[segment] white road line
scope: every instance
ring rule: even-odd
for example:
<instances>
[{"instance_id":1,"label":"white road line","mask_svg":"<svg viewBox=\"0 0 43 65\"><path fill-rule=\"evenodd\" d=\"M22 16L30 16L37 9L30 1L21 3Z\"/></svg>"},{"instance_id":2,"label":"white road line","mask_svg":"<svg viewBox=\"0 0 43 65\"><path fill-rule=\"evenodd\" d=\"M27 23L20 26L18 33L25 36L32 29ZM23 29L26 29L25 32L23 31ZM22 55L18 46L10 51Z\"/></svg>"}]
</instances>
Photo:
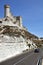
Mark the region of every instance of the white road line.
<instances>
[{"instance_id":1,"label":"white road line","mask_svg":"<svg viewBox=\"0 0 43 65\"><path fill-rule=\"evenodd\" d=\"M37 64L38 65L39 63L39 58Z\"/></svg>"},{"instance_id":2,"label":"white road line","mask_svg":"<svg viewBox=\"0 0 43 65\"><path fill-rule=\"evenodd\" d=\"M41 59L42 58L39 58L37 64L38 65L40 65L41 61L40 63Z\"/></svg>"},{"instance_id":3,"label":"white road line","mask_svg":"<svg viewBox=\"0 0 43 65\"><path fill-rule=\"evenodd\" d=\"M33 53L23 58L14 64L12 65L15 65L27 58L28 58L28 56L30 56L34 54L35 53Z\"/></svg>"}]
</instances>

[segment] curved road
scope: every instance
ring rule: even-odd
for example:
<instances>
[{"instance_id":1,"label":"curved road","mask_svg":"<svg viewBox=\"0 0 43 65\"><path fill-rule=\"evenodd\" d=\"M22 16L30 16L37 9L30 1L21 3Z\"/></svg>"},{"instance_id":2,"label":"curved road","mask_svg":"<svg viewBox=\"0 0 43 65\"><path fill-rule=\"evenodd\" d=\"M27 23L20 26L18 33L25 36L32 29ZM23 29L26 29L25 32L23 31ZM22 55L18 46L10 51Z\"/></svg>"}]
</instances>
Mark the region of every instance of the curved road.
<instances>
[{"instance_id":1,"label":"curved road","mask_svg":"<svg viewBox=\"0 0 43 65\"><path fill-rule=\"evenodd\" d=\"M15 57L13 57L9 59L7 59L7 60L0 63L0 65L37 65L38 59L43 56L43 50L41 48L39 53L34 53L34 51L24 53Z\"/></svg>"}]
</instances>

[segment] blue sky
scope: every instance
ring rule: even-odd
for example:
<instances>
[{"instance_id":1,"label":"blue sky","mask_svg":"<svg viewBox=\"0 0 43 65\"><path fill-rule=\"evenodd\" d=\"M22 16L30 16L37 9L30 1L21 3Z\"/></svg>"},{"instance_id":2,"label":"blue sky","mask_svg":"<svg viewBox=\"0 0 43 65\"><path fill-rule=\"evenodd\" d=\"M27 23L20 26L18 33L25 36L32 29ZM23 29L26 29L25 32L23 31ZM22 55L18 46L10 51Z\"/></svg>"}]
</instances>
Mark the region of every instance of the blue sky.
<instances>
[{"instance_id":1,"label":"blue sky","mask_svg":"<svg viewBox=\"0 0 43 65\"><path fill-rule=\"evenodd\" d=\"M11 7L11 11L14 16L22 16L23 25L27 28L30 33L31 31L31 33L36 35L40 37L43 37L43 0L0 0L0 18L3 18L4 16L4 6L5 4L9 4Z\"/></svg>"}]
</instances>

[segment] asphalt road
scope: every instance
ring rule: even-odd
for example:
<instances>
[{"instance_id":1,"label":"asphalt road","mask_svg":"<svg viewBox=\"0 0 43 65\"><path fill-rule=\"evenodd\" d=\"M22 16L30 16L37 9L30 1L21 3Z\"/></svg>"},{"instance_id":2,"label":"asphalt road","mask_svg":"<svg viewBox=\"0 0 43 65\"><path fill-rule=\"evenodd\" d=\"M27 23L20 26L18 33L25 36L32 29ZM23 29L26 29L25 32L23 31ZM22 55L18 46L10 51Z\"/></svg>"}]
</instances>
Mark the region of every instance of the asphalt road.
<instances>
[{"instance_id":1,"label":"asphalt road","mask_svg":"<svg viewBox=\"0 0 43 65\"><path fill-rule=\"evenodd\" d=\"M39 50L41 51L38 53L34 53L34 51L24 53L15 57L13 57L9 59L7 59L7 60L0 63L0 65L37 65L38 59L43 56L43 50Z\"/></svg>"}]
</instances>

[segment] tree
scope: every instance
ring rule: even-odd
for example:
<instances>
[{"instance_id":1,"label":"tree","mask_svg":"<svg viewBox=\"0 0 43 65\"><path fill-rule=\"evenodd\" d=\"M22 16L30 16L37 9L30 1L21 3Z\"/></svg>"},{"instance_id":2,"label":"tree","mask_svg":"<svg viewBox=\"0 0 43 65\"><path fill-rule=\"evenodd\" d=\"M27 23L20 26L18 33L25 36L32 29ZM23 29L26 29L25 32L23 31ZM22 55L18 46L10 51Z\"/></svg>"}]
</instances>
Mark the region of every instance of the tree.
<instances>
[{"instance_id":1,"label":"tree","mask_svg":"<svg viewBox=\"0 0 43 65\"><path fill-rule=\"evenodd\" d=\"M31 43L27 44L30 49L31 44L29 44Z\"/></svg>"}]
</instances>

